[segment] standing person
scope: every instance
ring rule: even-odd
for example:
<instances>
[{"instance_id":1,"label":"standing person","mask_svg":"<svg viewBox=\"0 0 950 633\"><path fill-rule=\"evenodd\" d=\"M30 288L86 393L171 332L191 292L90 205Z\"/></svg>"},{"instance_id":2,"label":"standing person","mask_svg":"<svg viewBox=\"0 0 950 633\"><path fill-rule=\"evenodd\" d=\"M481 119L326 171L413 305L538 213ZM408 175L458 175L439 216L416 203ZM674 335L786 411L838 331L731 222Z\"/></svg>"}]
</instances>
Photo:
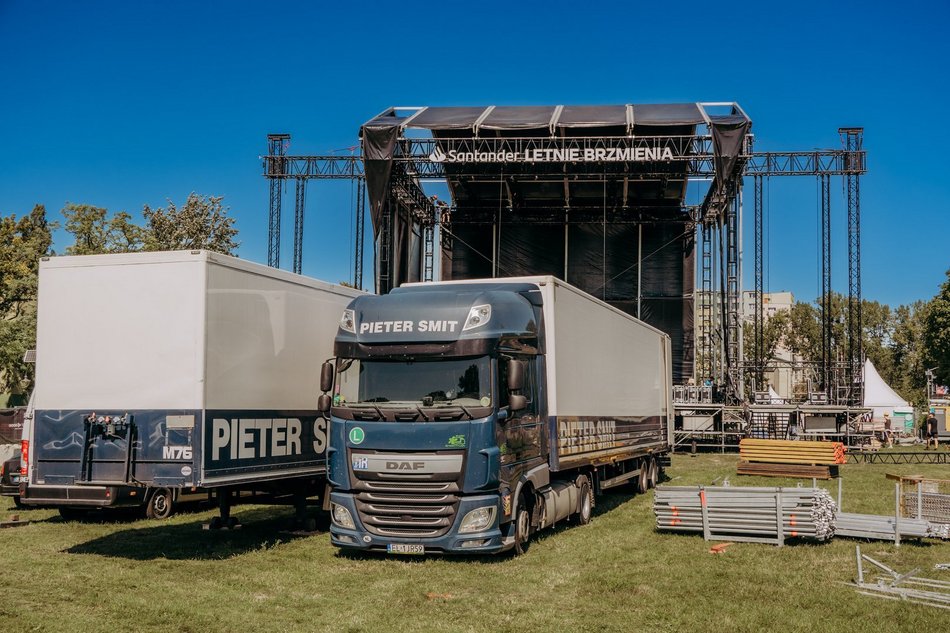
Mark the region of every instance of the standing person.
<instances>
[{"instance_id":1,"label":"standing person","mask_svg":"<svg viewBox=\"0 0 950 633\"><path fill-rule=\"evenodd\" d=\"M927 439L927 443L925 449L929 449L932 440L934 445L934 450L938 450L938 439L937 420L933 412L930 412L925 422L925 431Z\"/></svg>"},{"instance_id":2,"label":"standing person","mask_svg":"<svg viewBox=\"0 0 950 633\"><path fill-rule=\"evenodd\" d=\"M886 443L888 448L893 448L893 440L892 423L888 413L884 412L884 440Z\"/></svg>"}]
</instances>

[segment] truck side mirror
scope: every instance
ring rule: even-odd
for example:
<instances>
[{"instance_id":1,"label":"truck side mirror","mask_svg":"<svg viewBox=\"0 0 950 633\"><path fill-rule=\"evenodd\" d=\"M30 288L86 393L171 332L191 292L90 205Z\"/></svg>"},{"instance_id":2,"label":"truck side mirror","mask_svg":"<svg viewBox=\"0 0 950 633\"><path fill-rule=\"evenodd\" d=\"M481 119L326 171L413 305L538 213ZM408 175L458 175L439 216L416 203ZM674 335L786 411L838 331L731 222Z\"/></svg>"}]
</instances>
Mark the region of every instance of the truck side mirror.
<instances>
[{"instance_id":1,"label":"truck side mirror","mask_svg":"<svg viewBox=\"0 0 950 633\"><path fill-rule=\"evenodd\" d=\"M331 406L331 399L328 394L324 393L319 396L317 402L317 407L318 411L324 414L329 413Z\"/></svg>"},{"instance_id":2,"label":"truck side mirror","mask_svg":"<svg viewBox=\"0 0 950 633\"><path fill-rule=\"evenodd\" d=\"M325 392L331 391L333 387L334 377L334 368L331 362L327 361L322 364L320 376L320 391Z\"/></svg>"},{"instance_id":3,"label":"truck side mirror","mask_svg":"<svg viewBox=\"0 0 950 633\"><path fill-rule=\"evenodd\" d=\"M511 394L509 397L509 407L512 412L519 411L525 409L527 405L527 401L526 396L522 395Z\"/></svg>"},{"instance_id":4,"label":"truck side mirror","mask_svg":"<svg viewBox=\"0 0 950 633\"><path fill-rule=\"evenodd\" d=\"M508 364L507 386L509 391L515 391L523 389L524 379L524 361L512 360Z\"/></svg>"}]
</instances>

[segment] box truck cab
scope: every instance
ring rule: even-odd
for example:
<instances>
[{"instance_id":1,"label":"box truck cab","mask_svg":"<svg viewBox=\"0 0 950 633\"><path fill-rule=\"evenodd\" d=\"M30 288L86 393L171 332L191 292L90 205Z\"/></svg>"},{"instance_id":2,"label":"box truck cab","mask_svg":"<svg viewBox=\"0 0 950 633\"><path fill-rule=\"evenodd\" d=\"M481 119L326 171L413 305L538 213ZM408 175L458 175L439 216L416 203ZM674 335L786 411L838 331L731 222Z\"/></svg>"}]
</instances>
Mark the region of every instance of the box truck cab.
<instances>
[{"instance_id":1,"label":"box truck cab","mask_svg":"<svg viewBox=\"0 0 950 633\"><path fill-rule=\"evenodd\" d=\"M532 532L569 518L581 524L589 522L596 492L634 479L644 490L655 481L668 448L672 419L669 337L659 331L551 276L479 281L408 284L385 296L357 297L344 312L335 345L336 363L324 365L320 408L330 409L329 477L331 485L331 541L339 547L400 553L490 553L525 549Z\"/></svg>"}]
</instances>

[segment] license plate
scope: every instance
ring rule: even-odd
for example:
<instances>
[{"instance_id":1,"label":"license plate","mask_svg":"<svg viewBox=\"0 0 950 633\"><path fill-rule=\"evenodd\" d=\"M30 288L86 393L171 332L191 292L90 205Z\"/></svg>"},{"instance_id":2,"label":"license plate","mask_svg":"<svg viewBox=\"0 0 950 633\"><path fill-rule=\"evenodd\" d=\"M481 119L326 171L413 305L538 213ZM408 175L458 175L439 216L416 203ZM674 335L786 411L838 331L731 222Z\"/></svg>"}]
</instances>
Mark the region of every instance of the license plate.
<instances>
[{"instance_id":1,"label":"license plate","mask_svg":"<svg viewBox=\"0 0 950 633\"><path fill-rule=\"evenodd\" d=\"M424 554L424 546L420 544L408 544L396 543L387 545L387 552L391 554L404 554L419 555Z\"/></svg>"}]
</instances>

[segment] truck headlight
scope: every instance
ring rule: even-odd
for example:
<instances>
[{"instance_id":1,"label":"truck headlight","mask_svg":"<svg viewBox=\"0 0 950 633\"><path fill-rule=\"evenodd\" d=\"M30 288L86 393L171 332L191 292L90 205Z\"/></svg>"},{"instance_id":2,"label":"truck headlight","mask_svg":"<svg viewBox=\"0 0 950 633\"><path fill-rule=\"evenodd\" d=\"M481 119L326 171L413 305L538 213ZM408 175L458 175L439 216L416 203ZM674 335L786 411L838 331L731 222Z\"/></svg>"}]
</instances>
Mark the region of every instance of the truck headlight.
<instances>
[{"instance_id":1,"label":"truck headlight","mask_svg":"<svg viewBox=\"0 0 950 633\"><path fill-rule=\"evenodd\" d=\"M494 522L496 510L496 506L485 506L469 511L463 518L459 529L459 533L470 533L482 531L489 528Z\"/></svg>"},{"instance_id":2,"label":"truck headlight","mask_svg":"<svg viewBox=\"0 0 950 633\"><path fill-rule=\"evenodd\" d=\"M349 510L343 506L335 503L331 503L331 515L334 523L341 527L349 529L355 529L355 525Z\"/></svg>"},{"instance_id":3,"label":"truck headlight","mask_svg":"<svg viewBox=\"0 0 950 633\"><path fill-rule=\"evenodd\" d=\"M490 304L485 304L483 305L473 306L470 310L469 314L463 327L463 331L466 331L480 327L490 322L492 311Z\"/></svg>"},{"instance_id":4,"label":"truck headlight","mask_svg":"<svg viewBox=\"0 0 950 633\"><path fill-rule=\"evenodd\" d=\"M340 322L340 328L345 331L356 334L355 325L355 314L353 309L344 309Z\"/></svg>"}]
</instances>

